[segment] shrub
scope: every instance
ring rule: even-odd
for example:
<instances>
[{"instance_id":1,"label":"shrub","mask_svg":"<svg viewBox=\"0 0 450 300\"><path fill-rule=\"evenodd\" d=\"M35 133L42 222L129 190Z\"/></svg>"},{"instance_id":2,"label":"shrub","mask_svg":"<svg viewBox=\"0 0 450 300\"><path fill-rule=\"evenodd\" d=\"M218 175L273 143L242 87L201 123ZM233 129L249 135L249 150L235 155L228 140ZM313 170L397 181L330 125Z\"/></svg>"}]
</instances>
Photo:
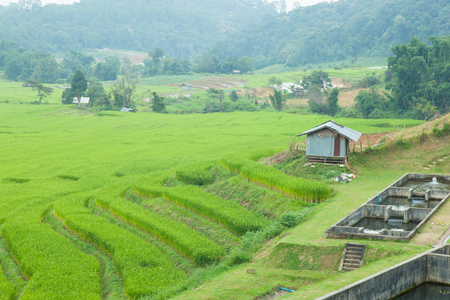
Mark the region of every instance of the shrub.
<instances>
[{"instance_id":1,"label":"shrub","mask_svg":"<svg viewBox=\"0 0 450 300\"><path fill-rule=\"evenodd\" d=\"M235 265L251 261L252 257L252 254L246 251L240 250L241 251L237 251L231 255L230 260L230 264Z\"/></svg>"},{"instance_id":2,"label":"shrub","mask_svg":"<svg viewBox=\"0 0 450 300\"><path fill-rule=\"evenodd\" d=\"M446 122L444 122L441 130L436 127L435 126L432 130L432 132L434 136L439 138L444 137L448 135L450 135L450 123Z\"/></svg>"},{"instance_id":3,"label":"shrub","mask_svg":"<svg viewBox=\"0 0 450 300\"><path fill-rule=\"evenodd\" d=\"M401 149L405 149L405 150L410 148L411 146L411 141L403 139L404 138L399 138L393 143L393 147L396 148Z\"/></svg>"},{"instance_id":4,"label":"shrub","mask_svg":"<svg viewBox=\"0 0 450 300\"><path fill-rule=\"evenodd\" d=\"M291 228L296 226L299 222L299 217L294 213L290 212L286 212L279 217L279 220L280 224L284 226L284 227Z\"/></svg>"}]
</instances>

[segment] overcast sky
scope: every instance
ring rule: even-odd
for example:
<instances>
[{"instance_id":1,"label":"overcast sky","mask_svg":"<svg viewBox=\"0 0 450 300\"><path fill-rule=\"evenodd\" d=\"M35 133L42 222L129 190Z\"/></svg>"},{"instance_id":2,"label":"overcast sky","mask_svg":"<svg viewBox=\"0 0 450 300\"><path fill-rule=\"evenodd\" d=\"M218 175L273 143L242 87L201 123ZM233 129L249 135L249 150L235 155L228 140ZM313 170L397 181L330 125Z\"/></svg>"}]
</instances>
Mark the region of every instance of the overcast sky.
<instances>
[{"instance_id":1,"label":"overcast sky","mask_svg":"<svg viewBox=\"0 0 450 300\"><path fill-rule=\"evenodd\" d=\"M312 5L316 4L320 2L324 2L326 0L286 0L286 2L288 6L291 10L294 6L296 2L300 3L301 6L305 6ZM42 4L44 5L49 3L66 4L71 4L75 2L79 2L80 1L72 0L41 0ZM18 2L18 0L0 0L0 5L7 6L9 3L14 2Z\"/></svg>"}]
</instances>

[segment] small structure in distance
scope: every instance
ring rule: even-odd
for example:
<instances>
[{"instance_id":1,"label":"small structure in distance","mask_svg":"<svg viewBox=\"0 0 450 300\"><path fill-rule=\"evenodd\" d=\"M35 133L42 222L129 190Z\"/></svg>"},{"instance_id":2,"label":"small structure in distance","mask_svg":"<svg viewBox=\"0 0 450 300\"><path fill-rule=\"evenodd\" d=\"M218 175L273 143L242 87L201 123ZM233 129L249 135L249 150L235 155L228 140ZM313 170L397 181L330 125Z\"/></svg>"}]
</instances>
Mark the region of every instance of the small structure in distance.
<instances>
[{"instance_id":1,"label":"small structure in distance","mask_svg":"<svg viewBox=\"0 0 450 300\"><path fill-rule=\"evenodd\" d=\"M187 91L192 91L194 88L195 87L191 84L182 84L181 87L182 90Z\"/></svg>"},{"instance_id":2,"label":"small structure in distance","mask_svg":"<svg viewBox=\"0 0 450 300\"><path fill-rule=\"evenodd\" d=\"M347 164L348 160L348 155L350 152L349 140L357 142L361 136L361 133L330 120L309 130L297 136L307 135L306 160L308 162L331 163Z\"/></svg>"},{"instance_id":3,"label":"small structure in distance","mask_svg":"<svg viewBox=\"0 0 450 300\"><path fill-rule=\"evenodd\" d=\"M79 101L77 97L74 97L73 102L73 104L78 104L79 106L82 105L88 106L90 101L90 98L88 97L82 97L80 98L80 102L77 101Z\"/></svg>"}]
</instances>

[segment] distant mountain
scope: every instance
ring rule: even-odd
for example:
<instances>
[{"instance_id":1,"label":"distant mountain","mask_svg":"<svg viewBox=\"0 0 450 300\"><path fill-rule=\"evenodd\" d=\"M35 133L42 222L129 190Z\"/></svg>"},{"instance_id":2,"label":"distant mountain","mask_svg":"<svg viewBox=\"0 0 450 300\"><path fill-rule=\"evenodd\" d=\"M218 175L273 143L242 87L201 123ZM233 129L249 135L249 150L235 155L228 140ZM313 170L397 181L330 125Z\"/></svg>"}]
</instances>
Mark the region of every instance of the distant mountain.
<instances>
[{"instance_id":1,"label":"distant mountain","mask_svg":"<svg viewBox=\"0 0 450 300\"><path fill-rule=\"evenodd\" d=\"M278 63L294 66L320 62L328 62L356 56L386 56L391 54L391 48L397 44L408 43L412 36L424 41L431 35L439 37L450 34L450 2L446 0L343 0L299 8L288 13L277 13L285 1L271 2L265 0L118 0L83 0L75 5L18 6L0 7L0 38L15 42L26 48L55 52L62 52L69 49L82 50L98 48L107 48L149 51L156 47L162 48L167 55L189 59L208 51L211 59L221 61L231 56L252 57L256 68ZM35 0L25 0L20 3L33 3Z\"/></svg>"},{"instance_id":2,"label":"distant mountain","mask_svg":"<svg viewBox=\"0 0 450 300\"><path fill-rule=\"evenodd\" d=\"M26 0L21 7L15 4L7 7L0 7L0 38L18 43L23 47L55 52L61 52L70 49L81 50L99 48L131 49L148 51L157 46L163 49L168 55L187 58L209 48L216 42L244 29L249 23L257 23L265 17L275 17L277 13L276 3L269 4L261 0L156 0L84 0L73 5L32 5L33 0Z\"/></svg>"},{"instance_id":3,"label":"distant mountain","mask_svg":"<svg viewBox=\"0 0 450 300\"><path fill-rule=\"evenodd\" d=\"M336 61L347 57L366 56L386 56L391 54L391 48L397 44L408 43L411 37L416 37L424 42L431 35L439 37L450 34L450 1L446 0L342 0L332 3L321 3L314 6L299 8L287 14L281 14L271 19L266 19L257 26L231 36L225 43L233 45L229 54L240 56L244 55L256 58L255 62L256 68L276 63L286 64L292 66L319 62Z\"/></svg>"}]
</instances>

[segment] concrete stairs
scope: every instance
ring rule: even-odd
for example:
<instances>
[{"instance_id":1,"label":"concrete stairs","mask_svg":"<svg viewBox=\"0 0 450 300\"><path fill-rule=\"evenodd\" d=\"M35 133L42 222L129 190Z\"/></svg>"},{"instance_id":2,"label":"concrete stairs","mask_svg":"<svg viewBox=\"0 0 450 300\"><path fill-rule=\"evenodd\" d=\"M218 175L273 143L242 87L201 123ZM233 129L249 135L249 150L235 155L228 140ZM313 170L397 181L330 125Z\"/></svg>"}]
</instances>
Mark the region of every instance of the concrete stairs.
<instances>
[{"instance_id":1,"label":"concrete stairs","mask_svg":"<svg viewBox=\"0 0 450 300\"><path fill-rule=\"evenodd\" d=\"M345 248L343 252L343 255L340 266L339 271L351 271L355 269L360 268L362 265L363 259L365 254L366 246L365 244L346 243Z\"/></svg>"}]
</instances>

